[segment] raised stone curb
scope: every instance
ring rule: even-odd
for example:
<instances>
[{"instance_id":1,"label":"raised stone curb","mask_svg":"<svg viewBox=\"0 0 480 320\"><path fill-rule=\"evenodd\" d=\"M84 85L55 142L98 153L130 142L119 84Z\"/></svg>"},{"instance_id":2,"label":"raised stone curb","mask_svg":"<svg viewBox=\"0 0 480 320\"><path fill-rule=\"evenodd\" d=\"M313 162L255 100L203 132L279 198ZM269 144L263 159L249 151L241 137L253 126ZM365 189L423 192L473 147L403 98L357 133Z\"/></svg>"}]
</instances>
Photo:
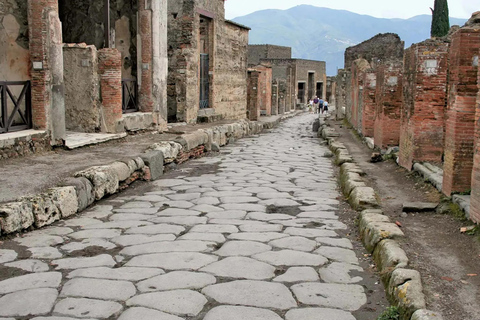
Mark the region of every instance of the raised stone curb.
<instances>
[{"instance_id":1,"label":"raised stone curb","mask_svg":"<svg viewBox=\"0 0 480 320\"><path fill-rule=\"evenodd\" d=\"M175 161L182 162L198 155L205 151L218 151L218 147L226 145L238 139L254 134L260 133L265 129L272 129L282 121L299 113L295 112L278 118L274 121L256 122L241 120L235 123L221 125L206 129L202 129L180 136L174 141L164 141L153 144L139 157L119 160L107 165L91 167L76 173L71 177L62 182L58 188L53 188L44 193L36 195L24 197L14 202L5 203L0 205L0 236L26 230L30 228L40 228L82 211L95 202L109 195L115 194L133 182L139 179L148 180L156 180L163 175L165 165ZM135 127L135 122L128 125Z\"/></svg>"},{"instance_id":2,"label":"raised stone curb","mask_svg":"<svg viewBox=\"0 0 480 320\"><path fill-rule=\"evenodd\" d=\"M407 269L409 261L405 252L395 240L404 238L404 234L396 224L391 222L389 218L383 214L382 210L378 209L379 205L375 192L372 188L367 187L362 177L366 174L355 164L346 147L341 143L334 140L337 135L323 119L319 119L318 137L322 137L327 140L330 149L335 155L335 163L340 166L340 173L339 184L353 209L360 211L359 231L365 248L371 253L379 271L389 299L391 303L399 308L401 320L444 320L439 313L425 310L425 298L421 281L420 275L416 270Z\"/></svg>"}]
</instances>

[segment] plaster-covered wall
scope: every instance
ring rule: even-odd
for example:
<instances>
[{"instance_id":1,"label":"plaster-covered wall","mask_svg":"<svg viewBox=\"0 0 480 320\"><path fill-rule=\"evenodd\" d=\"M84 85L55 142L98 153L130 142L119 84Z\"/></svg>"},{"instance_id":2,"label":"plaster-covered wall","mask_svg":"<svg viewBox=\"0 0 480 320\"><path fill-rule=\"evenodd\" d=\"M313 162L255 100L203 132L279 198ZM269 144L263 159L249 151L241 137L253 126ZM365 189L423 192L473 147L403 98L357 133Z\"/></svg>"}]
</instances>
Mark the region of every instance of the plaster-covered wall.
<instances>
[{"instance_id":1,"label":"plaster-covered wall","mask_svg":"<svg viewBox=\"0 0 480 320\"><path fill-rule=\"evenodd\" d=\"M30 79L30 61L28 31L28 21L27 0L1 0L0 5L0 81L22 81Z\"/></svg>"}]
</instances>

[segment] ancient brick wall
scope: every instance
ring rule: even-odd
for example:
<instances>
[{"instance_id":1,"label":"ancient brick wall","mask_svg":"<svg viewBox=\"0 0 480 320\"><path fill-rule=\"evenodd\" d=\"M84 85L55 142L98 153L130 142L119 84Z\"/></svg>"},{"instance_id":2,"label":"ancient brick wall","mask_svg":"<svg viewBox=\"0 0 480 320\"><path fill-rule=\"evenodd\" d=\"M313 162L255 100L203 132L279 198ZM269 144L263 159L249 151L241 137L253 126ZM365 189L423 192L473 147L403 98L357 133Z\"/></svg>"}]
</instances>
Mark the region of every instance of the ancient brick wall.
<instances>
[{"instance_id":1,"label":"ancient brick wall","mask_svg":"<svg viewBox=\"0 0 480 320\"><path fill-rule=\"evenodd\" d=\"M264 44L260 45L248 45L248 66L254 66L259 65L262 59L291 59L292 55L292 51L291 47L277 46L275 45Z\"/></svg>"},{"instance_id":2,"label":"ancient brick wall","mask_svg":"<svg viewBox=\"0 0 480 320\"><path fill-rule=\"evenodd\" d=\"M376 74L373 70L369 69L363 73L363 87L361 99L362 99L361 105L362 105L361 111L362 112L360 125L362 134L367 137L373 137L374 135L375 114L376 104L375 96L376 94Z\"/></svg>"},{"instance_id":3,"label":"ancient brick wall","mask_svg":"<svg viewBox=\"0 0 480 320\"><path fill-rule=\"evenodd\" d=\"M475 113L475 125L474 148L474 163L472 173L471 189L470 212L470 217L473 222L480 223L480 64L478 64L477 76L478 76L477 80L478 90L476 102Z\"/></svg>"},{"instance_id":4,"label":"ancient brick wall","mask_svg":"<svg viewBox=\"0 0 480 320\"><path fill-rule=\"evenodd\" d=\"M121 77L122 73L121 64L121 53L116 49L102 49L98 51L98 64L100 80L101 99L103 107L103 121L106 127L107 132L117 132L121 130L118 127L119 120L122 120L122 90Z\"/></svg>"},{"instance_id":5,"label":"ancient brick wall","mask_svg":"<svg viewBox=\"0 0 480 320\"><path fill-rule=\"evenodd\" d=\"M343 119L344 116L343 113L345 109L346 105L346 97L347 91L346 93L347 84L346 86L347 77L347 73L344 69L340 69L338 72L337 76L335 78L335 82L336 84L335 89L333 93L335 96L335 103L336 109L335 113L336 119Z\"/></svg>"},{"instance_id":6,"label":"ancient brick wall","mask_svg":"<svg viewBox=\"0 0 480 320\"><path fill-rule=\"evenodd\" d=\"M30 60L28 30L28 15L27 0L12 0L0 2L0 78L4 81L24 81L30 79Z\"/></svg>"},{"instance_id":7,"label":"ancient brick wall","mask_svg":"<svg viewBox=\"0 0 480 320\"><path fill-rule=\"evenodd\" d=\"M272 115L272 68L270 67L260 65L253 68L255 70L259 72L258 86L258 90L260 98L259 104L260 108L261 115L265 115L270 116Z\"/></svg>"},{"instance_id":8,"label":"ancient brick wall","mask_svg":"<svg viewBox=\"0 0 480 320\"><path fill-rule=\"evenodd\" d=\"M362 133L363 126L362 125L363 110L364 100L364 88L366 76L366 72L370 70L370 64L364 59L358 59L352 64L351 69L352 74L351 77L351 115L350 122L355 129L359 132Z\"/></svg>"},{"instance_id":9,"label":"ancient brick wall","mask_svg":"<svg viewBox=\"0 0 480 320\"><path fill-rule=\"evenodd\" d=\"M304 101L308 101L308 99L314 97L317 93L317 83L321 83L322 88L321 89L322 94L321 98L325 100L326 98L327 77L326 76L326 63L323 61L308 60L300 59L294 59L296 66L296 82L305 82L306 85ZM314 72L313 83L313 90L310 98L309 96L309 73Z\"/></svg>"},{"instance_id":10,"label":"ancient brick wall","mask_svg":"<svg viewBox=\"0 0 480 320\"><path fill-rule=\"evenodd\" d=\"M260 72L256 70L248 70L247 89L247 116L249 120L253 121L257 121L260 116L260 99L259 80Z\"/></svg>"},{"instance_id":11,"label":"ancient brick wall","mask_svg":"<svg viewBox=\"0 0 480 320\"><path fill-rule=\"evenodd\" d=\"M413 45L405 51L403 82L403 102L401 110L401 120L400 141L399 164L409 170L413 167L414 162L420 162L425 161L437 163L441 163L444 149L444 133L447 86L448 56L449 43L440 40L427 40L421 43Z\"/></svg>"},{"instance_id":12,"label":"ancient brick wall","mask_svg":"<svg viewBox=\"0 0 480 320\"><path fill-rule=\"evenodd\" d=\"M475 106L478 90L477 81L480 34L480 28L464 27L453 33L449 56L450 70L449 68L448 100L446 116L445 139L445 156L444 160L443 193L450 195L455 192L464 192L470 190L473 165L474 148Z\"/></svg>"},{"instance_id":13,"label":"ancient brick wall","mask_svg":"<svg viewBox=\"0 0 480 320\"><path fill-rule=\"evenodd\" d=\"M376 146L382 149L399 145L400 133L400 117L403 98L402 82L403 62L397 61L380 65L377 69L376 79L377 80L375 114L374 133L374 142Z\"/></svg>"}]
</instances>

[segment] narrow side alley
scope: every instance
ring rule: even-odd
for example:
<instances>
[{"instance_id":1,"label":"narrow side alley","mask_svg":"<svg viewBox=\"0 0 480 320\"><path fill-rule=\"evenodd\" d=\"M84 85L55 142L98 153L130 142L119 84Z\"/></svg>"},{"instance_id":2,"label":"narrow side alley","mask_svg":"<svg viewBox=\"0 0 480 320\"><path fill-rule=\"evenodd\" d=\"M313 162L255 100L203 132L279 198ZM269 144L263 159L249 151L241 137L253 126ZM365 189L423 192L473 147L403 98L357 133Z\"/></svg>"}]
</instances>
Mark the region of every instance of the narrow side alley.
<instances>
[{"instance_id":1,"label":"narrow side alley","mask_svg":"<svg viewBox=\"0 0 480 320\"><path fill-rule=\"evenodd\" d=\"M318 319L341 320L370 320L376 318L384 309L383 287L365 267L365 258L354 251L354 244L346 236L349 228L339 220L341 201L331 159L323 156L328 150L310 131L315 114L304 114L288 120L266 134L240 140L222 149L219 154L192 161L167 174L157 182L140 184L120 195L105 199L83 214L48 227L0 242L0 316L9 319L80 319L243 320L310 320Z\"/></svg>"}]
</instances>

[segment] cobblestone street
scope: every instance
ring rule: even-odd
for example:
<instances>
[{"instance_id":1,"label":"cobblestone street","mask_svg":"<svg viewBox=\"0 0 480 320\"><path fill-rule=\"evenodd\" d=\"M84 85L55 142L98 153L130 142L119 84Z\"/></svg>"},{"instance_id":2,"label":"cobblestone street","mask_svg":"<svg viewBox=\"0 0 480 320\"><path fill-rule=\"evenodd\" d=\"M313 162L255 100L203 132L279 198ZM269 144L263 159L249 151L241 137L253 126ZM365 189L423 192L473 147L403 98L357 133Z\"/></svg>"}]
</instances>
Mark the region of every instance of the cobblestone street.
<instances>
[{"instance_id":1,"label":"cobblestone street","mask_svg":"<svg viewBox=\"0 0 480 320\"><path fill-rule=\"evenodd\" d=\"M240 140L221 149L219 154L191 161L150 184L148 192L129 190L126 194L104 200L79 216L1 243L0 319L67 320L72 319L171 320L179 319L232 320L356 320L352 314L367 303L367 297L360 283L364 274L350 241L336 232L348 228L338 218L339 193L331 159L323 156L329 150L312 137L311 125L316 115L304 114L284 122L269 133Z\"/></svg>"}]
</instances>

